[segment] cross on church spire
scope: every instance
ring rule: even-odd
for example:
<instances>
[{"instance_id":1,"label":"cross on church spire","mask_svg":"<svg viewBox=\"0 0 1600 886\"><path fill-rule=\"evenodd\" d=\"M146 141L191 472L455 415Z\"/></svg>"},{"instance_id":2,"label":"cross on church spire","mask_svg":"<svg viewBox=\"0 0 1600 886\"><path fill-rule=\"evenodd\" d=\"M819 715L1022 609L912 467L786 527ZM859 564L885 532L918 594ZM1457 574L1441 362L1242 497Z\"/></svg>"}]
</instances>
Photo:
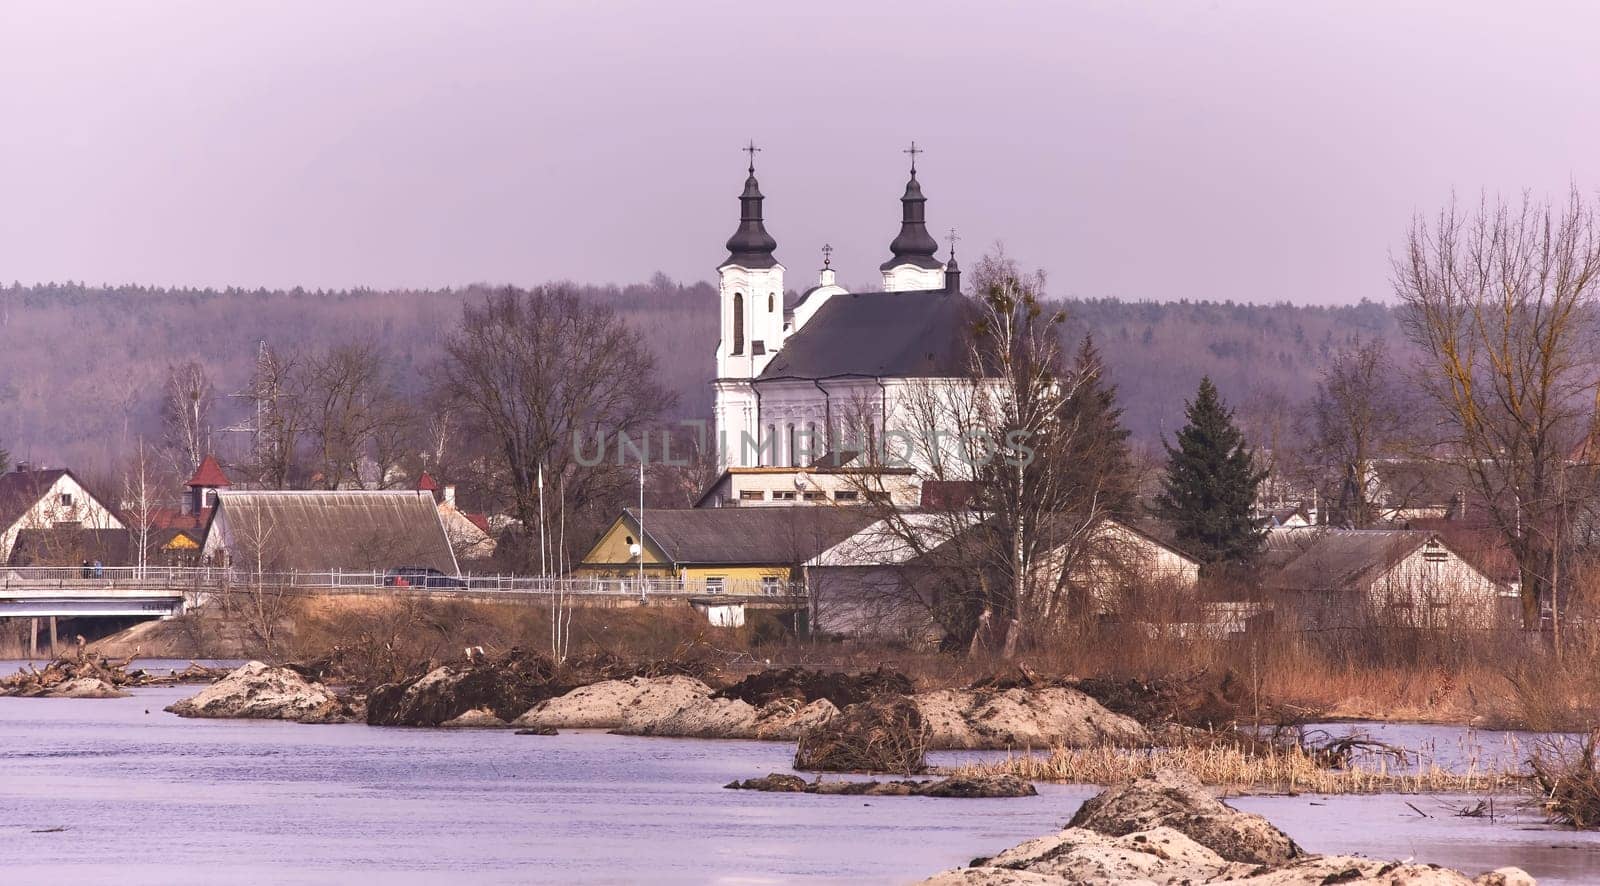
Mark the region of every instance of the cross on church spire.
<instances>
[{"instance_id":1,"label":"cross on church spire","mask_svg":"<svg viewBox=\"0 0 1600 886\"><path fill-rule=\"evenodd\" d=\"M956 243L960 240L955 227L950 227L948 235L949 249L952 259L955 254Z\"/></svg>"},{"instance_id":2,"label":"cross on church spire","mask_svg":"<svg viewBox=\"0 0 1600 886\"><path fill-rule=\"evenodd\" d=\"M926 152L922 149L918 148L914 139L910 144L909 148L901 151L911 156L911 174L915 176L916 170L916 158L917 154Z\"/></svg>"},{"instance_id":3,"label":"cross on church spire","mask_svg":"<svg viewBox=\"0 0 1600 886\"><path fill-rule=\"evenodd\" d=\"M824 260L824 269L827 269L831 267L831 255L834 250L829 243L825 243L822 249Z\"/></svg>"},{"instance_id":4,"label":"cross on church spire","mask_svg":"<svg viewBox=\"0 0 1600 886\"><path fill-rule=\"evenodd\" d=\"M749 155L749 173L753 175L754 171L754 154L763 150L759 147L751 139L746 147L740 149Z\"/></svg>"}]
</instances>

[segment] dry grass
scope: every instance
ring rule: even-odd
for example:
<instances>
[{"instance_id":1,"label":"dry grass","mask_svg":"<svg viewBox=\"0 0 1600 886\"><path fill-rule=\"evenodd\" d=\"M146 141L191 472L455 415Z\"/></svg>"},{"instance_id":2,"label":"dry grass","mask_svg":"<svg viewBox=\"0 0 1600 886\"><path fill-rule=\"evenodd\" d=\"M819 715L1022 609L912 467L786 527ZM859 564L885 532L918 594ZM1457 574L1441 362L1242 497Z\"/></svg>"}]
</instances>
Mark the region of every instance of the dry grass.
<instances>
[{"instance_id":1,"label":"dry grass","mask_svg":"<svg viewBox=\"0 0 1600 886\"><path fill-rule=\"evenodd\" d=\"M1460 773L1431 764L1391 768L1384 759L1344 769L1325 768L1309 753L1296 747L1257 753L1235 747L1195 746L1151 749L1092 748L1088 749L1056 748L1046 756L1023 754L992 762L970 764L954 768L950 773L967 776L1015 776L1026 780L1105 785L1120 783L1166 768L1179 768L1193 773L1204 784L1234 793L1403 794L1459 793L1493 794L1519 789L1528 782L1526 774L1516 770L1472 767Z\"/></svg>"}]
</instances>

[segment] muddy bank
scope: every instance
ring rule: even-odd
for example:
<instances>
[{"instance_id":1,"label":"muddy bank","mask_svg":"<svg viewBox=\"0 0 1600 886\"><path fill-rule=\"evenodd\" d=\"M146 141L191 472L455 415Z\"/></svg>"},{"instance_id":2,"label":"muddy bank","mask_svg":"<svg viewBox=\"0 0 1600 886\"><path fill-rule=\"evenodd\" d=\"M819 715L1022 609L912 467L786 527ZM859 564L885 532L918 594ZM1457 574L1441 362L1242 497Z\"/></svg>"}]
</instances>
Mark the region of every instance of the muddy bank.
<instances>
[{"instance_id":1,"label":"muddy bank","mask_svg":"<svg viewBox=\"0 0 1600 886\"><path fill-rule=\"evenodd\" d=\"M779 793L800 793L848 796L911 796L979 799L1037 796L1037 790L1030 783L1011 777L985 778L952 777L938 780L850 781L805 781L801 776L773 773L765 777L731 782L724 788Z\"/></svg>"},{"instance_id":2,"label":"muddy bank","mask_svg":"<svg viewBox=\"0 0 1600 886\"><path fill-rule=\"evenodd\" d=\"M602 681L550 697L514 716L514 726L547 726L559 729L607 729L630 735L771 740L798 740L814 728L833 721L842 709L834 699L863 699L843 706L847 710L899 699L916 708L918 722L927 724L926 749L1011 749L1145 744L1150 734L1134 720L1108 711L1083 693L1067 688L988 690L945 690L916 694L898 692L910 684L902 675L879 671L855 675L787 670L757 674L719 692L704 681L680 675ZM450 714L455 715L482 704L469 704Z\"/></svg>"},{"instance_id":3,"label":"muddy bank","mask_svg":"<svg viewBox=\"0 0 1600 886\"><path fill-rule=\"evenodd\" d=\"M688 705L710 698L712 689L700 680L680 674L654 678L633 677L623 680L607 680L581 687L537 704L513 720L513 725L524 728L543 726L558 729L621 729L658 720Z\"/></svg>"},{"instance_id":4,"label":"muddy bank","mask_svg":"<svg viewBox=\"0 0 1600 886\"><path fill-rule=\"evenodd\" d=\"M1132 718L1113 713L1083 692L1064 687L1049 687L1037 689L1013 688L1000 691L982 690L941 690L912 697L930 731L929 749L1040 749L1053 747L1136 746L1148 744L1151 738L1146 728Z\"/></svg>"},{"instance_id":5,"label":"muddy bank","mask_svg":"<svg viewBox=\"0 0 1600 886\"><path fill-rule=\"evenodd\" d=\"M358 719L358 713L322 684L307 680L295 671L252 660L195 695L168 706L165 710L182 717L201 718L273 719L310 723L343 723Z\"/></svg>"},{"instance_id":6,"label":"muddy bank","mask_svg":"<svg viewBox=\"0 0 1600 886\"><path fill-rule=\"evenodd\" d=\"M1063 831L1020 844L993 857L976 859L968 868L947 871L924 881L925 886L998 886L1002 884L1153 883L1246 883L1258 886L1318 886L1331 883L1381 883L1390 886L1527 886L1535 881L1519 868L1502 868L1474 878L1438 866L1351 856L1308 854L1263 817L1234 809L1210 795L1193 777L1178 771L1164 771L1105 791L1085 803Z\"/></svg>"}]
</instances>

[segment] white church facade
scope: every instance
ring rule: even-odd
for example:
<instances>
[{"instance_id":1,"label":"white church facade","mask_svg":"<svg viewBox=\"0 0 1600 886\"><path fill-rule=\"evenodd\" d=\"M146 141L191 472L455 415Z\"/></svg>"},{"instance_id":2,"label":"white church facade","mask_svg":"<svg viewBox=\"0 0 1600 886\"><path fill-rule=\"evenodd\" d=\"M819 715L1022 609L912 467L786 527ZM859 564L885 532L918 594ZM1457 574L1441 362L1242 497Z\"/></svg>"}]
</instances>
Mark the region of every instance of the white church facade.
<instances>
[{"instance_id":1,"label":"white church facade","mask_svg":"<svg viewBox=\"0 0 1600 886\"><path fill-rule=\"evenodd\" d=\"M742 195L740 225L727 244L729 255L719 268L720 338L716 354L714 413L720 468L789 467L849 463L870 451L883 461L926 467L930 446L924 430L932 391L947 393L970 388L970 349L966 344L972 318L953 251L944 263L935 258L938 246L926 227L926 201L916 174L914 150L910 178L903 193L901 229L890 245L891 257L881 265L882 291L853 293L840 286L827 258L817 280L791 307L784 307L785 268L775 257L777 243L764 226L762 197L752 161Z\"/></svg>"}]
</instances>

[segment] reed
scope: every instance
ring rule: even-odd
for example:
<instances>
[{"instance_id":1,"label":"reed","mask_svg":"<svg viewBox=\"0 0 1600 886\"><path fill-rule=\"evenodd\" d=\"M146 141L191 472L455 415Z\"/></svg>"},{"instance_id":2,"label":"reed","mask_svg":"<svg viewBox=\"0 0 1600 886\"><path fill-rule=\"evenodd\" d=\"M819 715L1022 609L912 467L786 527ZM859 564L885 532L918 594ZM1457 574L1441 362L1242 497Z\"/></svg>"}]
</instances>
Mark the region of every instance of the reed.
<instances>
[{"instance_id":1,"label":"reed","mask_svg":"<svg viewBox=\"0 0 1600 886\"><path fill-rule=\"evenodd\" d=\"M1193 773L1204 784L1237 794L1266 793L1367 794L1391 793L1414 794L1459 793L1492 794L1524 788L1529 776L1516 769L1470 766L1464 771L1453 771L1432 763L1397 767L1384 758L1340 769L1326 768L1311 753L1296 747L1258 751L1215 745L1136 749L1101 747L1080 749L1056 748L1044 755L1022 752L997 761L968 764L948 770L947 774L970 776L1013 776L1027 780L1110 785L1147 775L1164 768L1179 768Z\"/></svg>"}]
</instances>

